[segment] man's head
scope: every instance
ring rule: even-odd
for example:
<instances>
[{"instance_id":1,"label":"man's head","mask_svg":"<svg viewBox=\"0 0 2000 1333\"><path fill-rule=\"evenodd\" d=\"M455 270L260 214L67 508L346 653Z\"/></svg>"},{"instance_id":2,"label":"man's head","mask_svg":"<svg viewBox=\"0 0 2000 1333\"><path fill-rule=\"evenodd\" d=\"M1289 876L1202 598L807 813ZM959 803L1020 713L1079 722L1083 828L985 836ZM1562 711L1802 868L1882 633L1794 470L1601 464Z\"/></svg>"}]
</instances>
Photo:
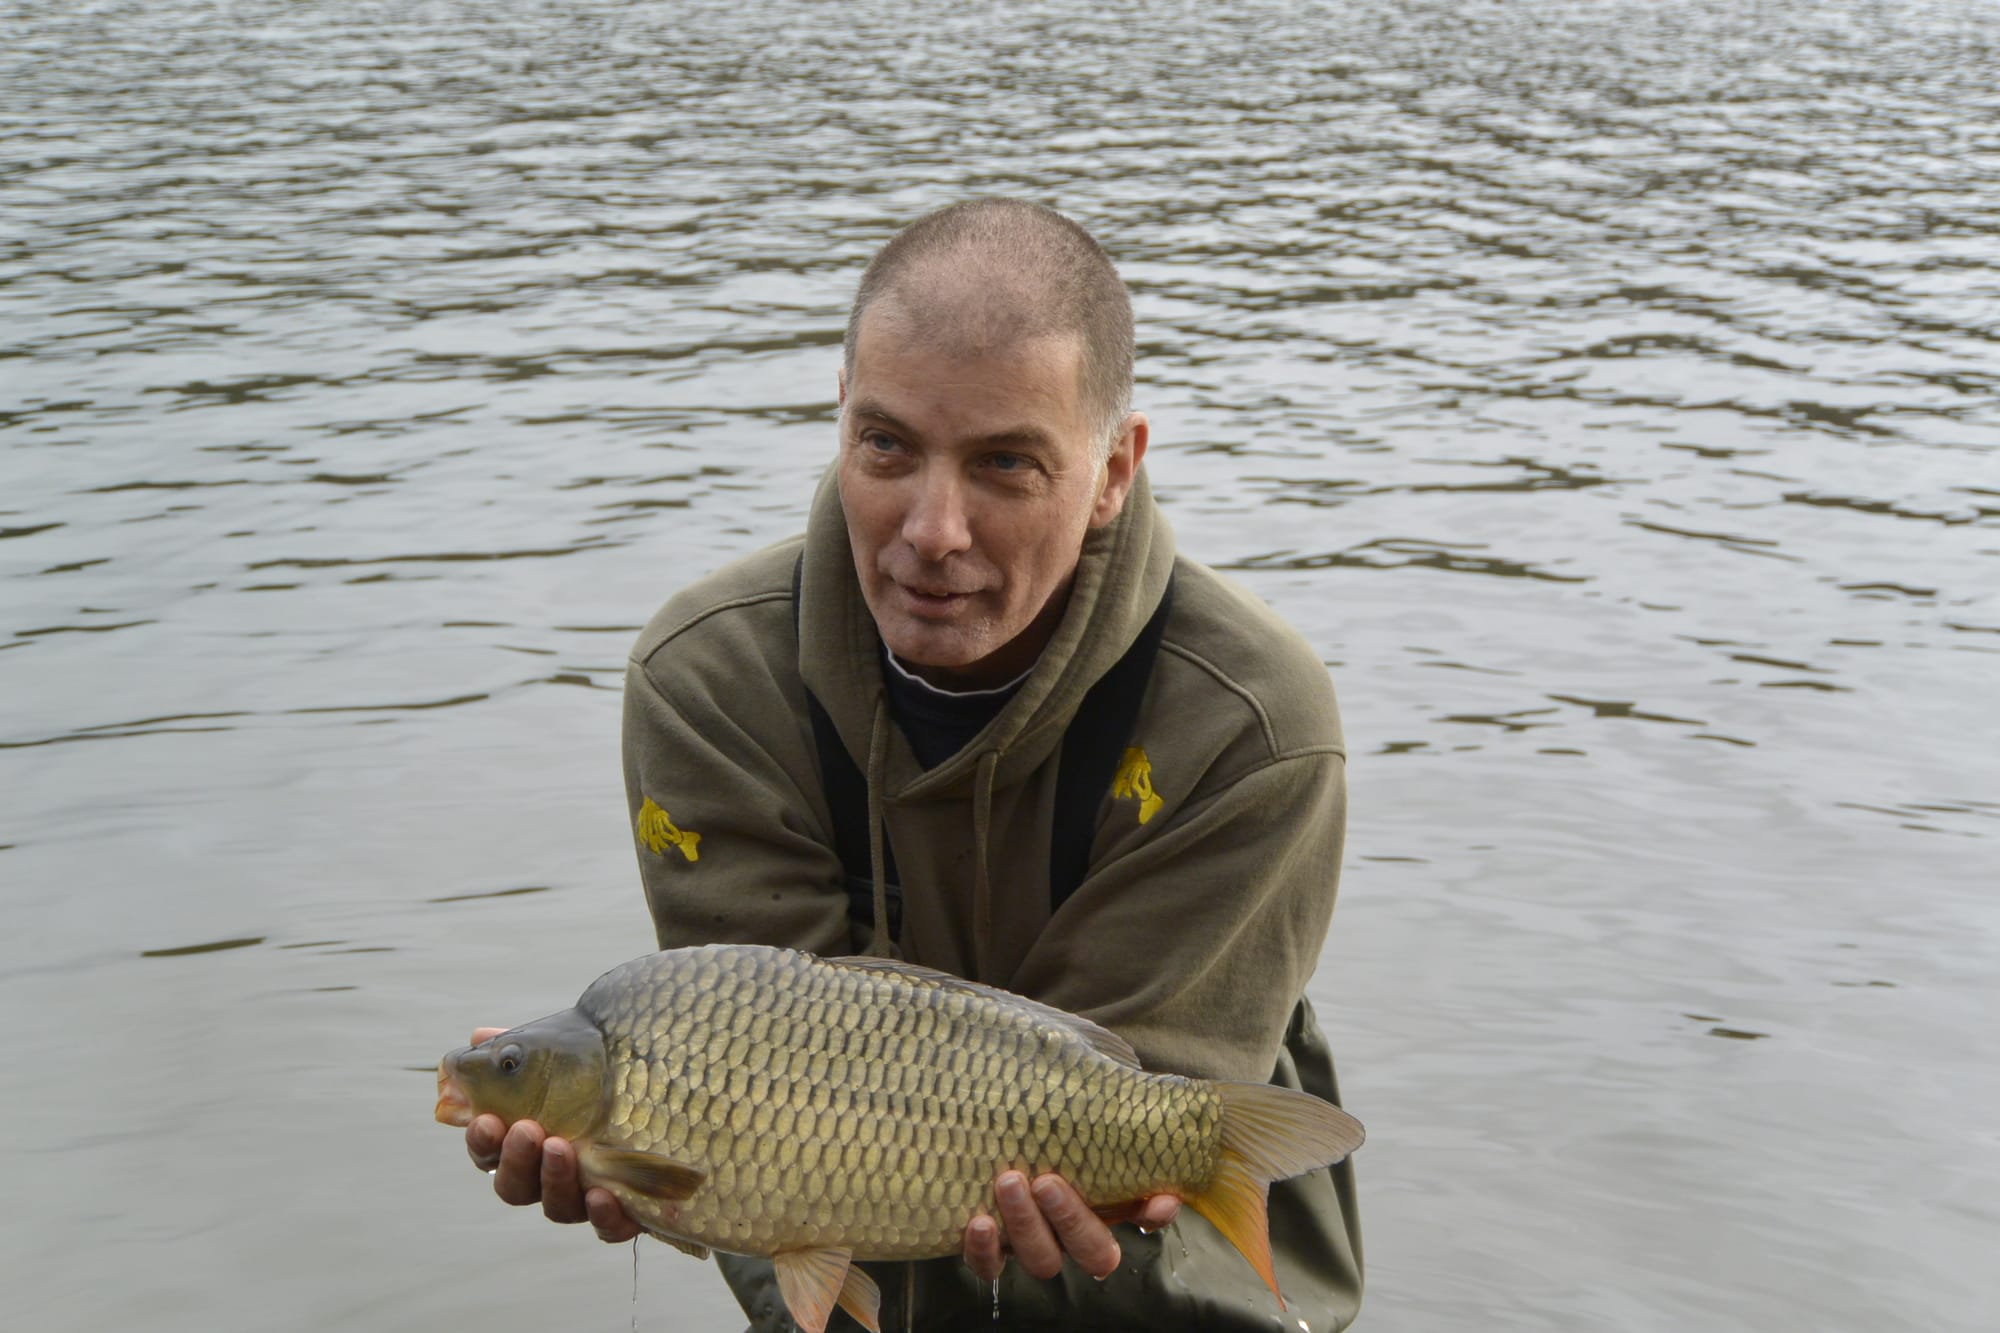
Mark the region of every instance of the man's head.
<instances>
[{"instance_id":1,"label":"man's head","mask_svg":"<svg viewBox=\"0 0 2000 1333\"><path fill-rule=\"evenodd\" d=\"M968 688L1000 683L1031 665L1060 621L1084 535L1116 518L1147 445L1146 419L1130 410L1132 343L1129 298L1108 259L1084 230L1051 211L1019 201L989 200L954 206L921 219L884 246L864 275L848 325L841 382L840 489L858 576L871 613L891 651L938 683Z\"/></svg>"},{"instance_id":2,"label":"man's head","mask_svg":"<svg viewBox=\"0 0 2000 1333\"><path fill-rule=\"evenodd\" d=\"M1022 200L988 199L958 204L927 214L897 234L876 254L863 276L850 311L844 338L844 374L851 379L863 317L884 297L897 297L920 314L925 339L975 348L1048 334L1070 334L1082 343L1080 391L1091 416L1099 458L1110 452L1128 411L1132 392L1134 336L1130 297L1109 258L1085 229L1055 211ZM948 302L937 299L961 284L975 288L973 302Z\"/></svg>"}]
</instances>

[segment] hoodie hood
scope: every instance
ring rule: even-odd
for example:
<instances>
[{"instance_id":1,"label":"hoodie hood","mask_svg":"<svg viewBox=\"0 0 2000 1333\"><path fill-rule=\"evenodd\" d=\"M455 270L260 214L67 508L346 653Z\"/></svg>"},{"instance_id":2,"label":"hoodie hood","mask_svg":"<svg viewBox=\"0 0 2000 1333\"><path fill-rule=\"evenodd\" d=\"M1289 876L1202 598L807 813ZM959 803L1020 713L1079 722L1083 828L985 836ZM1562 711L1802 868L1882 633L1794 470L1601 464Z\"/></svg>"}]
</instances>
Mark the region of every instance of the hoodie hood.
<instances>
[{"instance_id":1,"label":"hoodie hood","mask_svg":"<svg viewBox=\"0 0 2000 1333\"><path fill-rule=\"evenodd\" d=\"M808 521L800 597L800 669L803 682L825 708L850 753L866 761L871 788L879 781L886 801L971 795L976 783L1004 787L1020 781L1051 757L1088 689L1125 654L1152 614L1169 582L1175 557L1171 529L1154 503L1142 465L1117 519L1086 534L1065 613L1047 647L1004 710L958 754L926 772L894 726L880 736L876 715L887 710L877 630L857 580L834 468L829 468L818 489Z\"/></svg>"},{"instance_id":2,"label":"hoodie hood","mask_svg":"<svg viewBox=\"0 0 2000 1333\"><path fill-rule=\"evenodd\" d=\"M876 923L885 922L884 829L893 831L903 908L898 945L912 961L1079 1013L1129 1038L1148 1069L1207 1078L1280 1081L1337 1101L1327 1049L1298 1000L1318 962L1334 899L1345 817L1344 748L1332 689L1319 654L1256 598L1193 561L1179 560L1141 472L1117 520L1087 534L1065 614L1044 653L998 716L956 756L926 773L889 717L878 633L857 584L836 481L823 479L804 538L758 552L674 595L636 644L626 692L626 783L641 869L661 948L741 940L833 954L892 950L882 928L863 943L852 797L865 782ZM1181 1248L1128 1236L1126 1266L1103 1284L1073 1268L1046 1283L1009 1268L1009 1322L1038 1328L1269 1329L1268 1292L1243 1258L1207 1228ZM1142 633L1172 578L1172 604L1119 775L1097 803L1087 877L1057 909L1046 889L1064 757L1061 742L1088 694ZM1345 1326L1360 1294L1352 1177L1345 1166L1272 1187L1270 1237L1283 1290L1318 1330ZM992 1292L955 1257L876 1273L885 1297L883 1327L973 1328L989 1323ZM777 1295L768 1262L717 1254L748 1309L763 1309ZM818 700L861 775L828 778L800 684Z\"/></svg>"}]
</instances>

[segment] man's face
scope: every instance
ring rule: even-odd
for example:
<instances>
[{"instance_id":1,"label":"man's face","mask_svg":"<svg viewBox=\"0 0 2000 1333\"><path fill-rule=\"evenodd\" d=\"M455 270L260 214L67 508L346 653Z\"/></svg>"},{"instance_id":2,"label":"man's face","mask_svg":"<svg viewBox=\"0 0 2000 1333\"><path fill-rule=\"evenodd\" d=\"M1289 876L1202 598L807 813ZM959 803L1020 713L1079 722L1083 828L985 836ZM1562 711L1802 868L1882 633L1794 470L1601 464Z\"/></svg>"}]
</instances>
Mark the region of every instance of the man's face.
<instances>
[{"instance_id":1,"label":"man's face","mask_svg":"<svg viewBox=\"0 0 2000 1333\"><path fill-rule=\"evenodd\" d=\"M843 376L839 484L855 566L864 597L888 649L935 684L962 689L1000 685L1032 665L1059 622L1085 535L1116 517L1146 444L1144 417L1129 415L1108 464L1098 462L1080 387L1081 343L1074 337L1041 337L987 352L954 351L908 335L906 323L876 305L864 315L856 341L851 377Z\"/></svg>"}]
</instances>

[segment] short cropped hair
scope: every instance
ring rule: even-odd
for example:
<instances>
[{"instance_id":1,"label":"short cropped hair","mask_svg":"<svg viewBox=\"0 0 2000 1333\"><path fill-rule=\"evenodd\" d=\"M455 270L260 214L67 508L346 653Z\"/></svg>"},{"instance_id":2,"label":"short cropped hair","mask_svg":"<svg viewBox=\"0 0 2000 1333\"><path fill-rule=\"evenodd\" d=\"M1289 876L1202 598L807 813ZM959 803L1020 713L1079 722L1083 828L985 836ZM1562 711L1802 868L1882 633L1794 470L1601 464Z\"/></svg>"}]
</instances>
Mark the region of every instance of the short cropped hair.
<instances>
[{"instance_id":1,"label":"short cropped hair","mask_svg":"<svg viewBox=\"0 0 2000 1333\"><path fill-rule=\"evenodd\" d=\"M1054 210L1022 200L999 198L958 203L922 216L899 232L876 254L863 275L848 317L844 339L844 366L851 379L860 325L865 312L884 296L895 295L900 314L921 319L927 302L973 285L983 296L977 311L955 310L943 316L943 328L917 327L919 336L991 347L1047 335L1076 335L1082 344L1081 391L1100 459L1108 455L1132 401L1134 329L1129 295L1109 257L1084 228Z\"/></svg>"}]
</instances>

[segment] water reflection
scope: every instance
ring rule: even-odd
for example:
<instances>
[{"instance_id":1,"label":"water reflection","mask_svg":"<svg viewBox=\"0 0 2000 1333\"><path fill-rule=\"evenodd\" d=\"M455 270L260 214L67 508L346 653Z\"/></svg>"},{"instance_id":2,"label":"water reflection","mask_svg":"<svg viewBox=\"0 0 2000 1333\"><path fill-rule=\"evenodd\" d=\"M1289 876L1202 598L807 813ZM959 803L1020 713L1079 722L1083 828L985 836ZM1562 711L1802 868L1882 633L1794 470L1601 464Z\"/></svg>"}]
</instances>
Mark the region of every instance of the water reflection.
<instances>
[{"instance_id":1,"label":"water reflection","mask_svg":"<svg viewBox=\"0 0 2000 1333\"><path fill-rule=\"evenodd\" d=\"M258 936L223 940L180 946L142 950L140 956L151 958L178 957L250 947L264 943L266 937Z\"/></svg>"},{"instance_id":2,"label":"water reflection","mask_svg":"<svg viewBox=\"0 0 2000 1333\"><path fill-rule=\"evenodd\" d=\"M1830 5L1568 0L955 9L712 4L0 4L10 39L0 58L0 290L0 763L8 782L0 979L29 1083L8 1165L34 1209L0 1253L13 1310L47 1325L203 1328L432 1326L464 1314L464 1288L435 1278L473 1253L513 1282L478 1311L498 1328L625 1318L622 1262L496 1213L426 1120L421 1076L470 1023L532 1018L649 941L626 850L615 741L625 647L668 589L796 528L828 449L841 316L860 262L899 222L950 197L1020 192L1061 204L1105 236L1135 289L1155 482L1183 544L1275 603L1336 669L1353 753L1354 817L1338 927L1315 989L1369 1124L1370 1319L1449 1333L1508 1319L1561 1328L1984 1326L1992 1164L1936 1145L1984 1142L1997 1075L1967 1059L1991 1011L1992 669L1999 517L1994 14L1943 0ZM663 1253L642 1285L643 1325L730 1327L711 1274ZM152 1092L144 1130L98 1088L107 1067Z\"/></svg>"},{"instance_id":3,"label":"water reflection","mask_svg":"<svg viewBox=\"0 0 2000 1333\"><path fill-rule=\"evenodd\" d=\"M1219 566L1228 570L1253 571L1276 569L1299 570L1337 568L1384 569L1424 568L1571 583L1588 582L1588 576L1558 574L1501 558L1467 555L1461 545L1410 538L1382 538L1342 551L1300 555L1284 552L1248 556Z\"/></svg>"},{"instance_id":4,"label":"water reflection","mask_svg":"<svg viewBox=\"0 0 2000 1333\"><path fill-rule=\"evenodd\" d=\"M434 903L452 903L512 897L551 891L549 886L539 885L434 897L427 901Z\"/></svg>"}]
</instances>

